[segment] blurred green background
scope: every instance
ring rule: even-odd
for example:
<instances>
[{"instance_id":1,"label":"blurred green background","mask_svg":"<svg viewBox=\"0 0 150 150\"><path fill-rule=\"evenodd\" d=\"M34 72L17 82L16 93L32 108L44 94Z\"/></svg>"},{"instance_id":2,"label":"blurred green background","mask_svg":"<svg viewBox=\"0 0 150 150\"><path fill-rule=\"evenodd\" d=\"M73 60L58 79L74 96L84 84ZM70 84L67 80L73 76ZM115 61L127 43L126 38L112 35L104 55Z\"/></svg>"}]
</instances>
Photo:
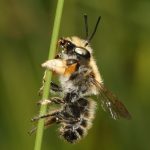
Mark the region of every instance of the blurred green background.
<instances>
[{"instance_id":1,"label":"blurred green background","mask_svg":"<svg viewBox=\"0 0 150 150\"><path fill-rule=\"evenodd\" d=\"M96 117L92 128L84 139L77 144L71 145L59 139L56 125L44 131L42 150L95 150L99 149L102 150L150 150L150 91L150 4L150 0L107 0L103 1L95 0L70 0L65 0L65 4L61 24L60 36L69 36L76 35L84 38L85 34L83 18L83 14L87 13L89 17L89 30L92 31L98 16L101 15L102 19L97 32L92 42L92 46L94 50L94 54L106 85L122 100L130 111L133 117L131 121L122 120L116 121L112 119L98 106ZM0 115L0 150L32 150L34 146L35 134L30 136L26 133L33 125L29 119L38 113L39 109L36 103L40 98L37 93L41 85L44 69L41 68L41 63L47 60L48 55L49 43L52 31L53 23L57 0L1 0L0 3L0 90L1 94Z\"/></svg>"}]
</instances>

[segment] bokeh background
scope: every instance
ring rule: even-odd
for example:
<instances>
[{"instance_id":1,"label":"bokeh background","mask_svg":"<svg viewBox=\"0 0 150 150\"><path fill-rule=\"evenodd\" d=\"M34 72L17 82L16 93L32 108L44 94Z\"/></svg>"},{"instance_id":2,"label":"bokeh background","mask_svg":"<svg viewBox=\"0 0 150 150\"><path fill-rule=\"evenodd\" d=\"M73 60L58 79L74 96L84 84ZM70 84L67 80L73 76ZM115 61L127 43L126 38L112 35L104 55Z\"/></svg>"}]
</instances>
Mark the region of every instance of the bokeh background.
<instances>
[{"instance_id":1,"label":"bokeh background","mask_svg":"<svg viewBox=\"0 0 150 150\"><path fill-rule=\"evenodd\" d=\"M73 146L59 139L56 125L44 131L42 150L95 150L148 150L150 149L150 60L150 0L107 0L103 1L95 0L65 0L60 32L60 36L69 36L76 35L84 38L85 32L83 18L83 14L87 13L89 17L89 30L92 31L98 16L101 15L102 19L97 32L92 42L92 46L94 50L94 54L96 59L105 83L125 104L132 114L132 120L129 121L123 120L116 121L112 119L98 106L96 117L93 126L86 138ZM0 94L0 150L32 150L34 146L35 135L30 136L26 133L33 125L29 120L38 113L39 109L36 103L40 98L37 93L41 85L44 69L41 68L41 63L47 59L48 55L49 43L52 31L54 17L57 0L1 0L0 3Z\"/></svg>"}]
</instances>

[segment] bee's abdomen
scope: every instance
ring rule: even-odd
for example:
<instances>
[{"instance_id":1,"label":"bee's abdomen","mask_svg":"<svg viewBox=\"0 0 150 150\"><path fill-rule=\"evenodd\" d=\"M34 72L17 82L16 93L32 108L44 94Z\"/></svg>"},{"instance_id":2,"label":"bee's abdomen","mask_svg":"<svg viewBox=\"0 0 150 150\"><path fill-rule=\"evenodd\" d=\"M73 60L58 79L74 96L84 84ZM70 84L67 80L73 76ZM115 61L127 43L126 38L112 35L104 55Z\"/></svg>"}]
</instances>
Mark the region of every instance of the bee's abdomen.
<instances>
[{"instance_id":1,"label":"bee's abdomen","mask_svg":"<svg viewBox=\"0 0 150 150\"><path fill-rule=\"evenodd\" d=\"M60 136L64 138L67 142L72 143L74 143L78 141L84 137L87 133L87 131L91 128L93 119L94 118L95 108L96 105L94 101L90 101L86 99L82 99L82 101L79 101L78 106L79 107L81 107L81 104L84 108L86 108L81 111L78 112L80 112L80 116L76 122L70 121L69 117L68 120L68 124L67 122L63 124L63 125L60 129ZM75 119L77 119L75 114L74 120ZM74 119L72 118L71 118L72 120Z\"/></svg>"},{"instance_id":2,"label":"bee's abdomen","mask_svg":"<svg viewBox=\"0 0 150 150\"><path fill-rule=\"evenodd\" d=\"M66 125L66 126L60 129L60 133L61 137L63 137L66 141L70 143L74 143L81 139L85 134L86 132L86 128L83 128L83 127L79 125L80 126L76 126L75 124L71 126L70 125Z\"/></svg>"},{"instance_id":3,"label":"bee's abdomen","mask_svg":"<svg viewBox=\"0 0 150 150\"><path fill-rule=\"evenodd\" d=\"M60 134L66 141L70 143L74 143L81 139L85 134L85 129L79 126L80 127L74 128L75 126L74 125L70 127L67 126L62 129L61 130Z\"/></svg>"}]
</instances>

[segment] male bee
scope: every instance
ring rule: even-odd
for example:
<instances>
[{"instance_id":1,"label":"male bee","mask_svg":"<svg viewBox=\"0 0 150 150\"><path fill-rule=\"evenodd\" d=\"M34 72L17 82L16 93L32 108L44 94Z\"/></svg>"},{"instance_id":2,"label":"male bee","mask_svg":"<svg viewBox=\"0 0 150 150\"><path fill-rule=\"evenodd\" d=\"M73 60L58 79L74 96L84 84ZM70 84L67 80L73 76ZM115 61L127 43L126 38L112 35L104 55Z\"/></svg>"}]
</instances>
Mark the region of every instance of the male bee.
<instances>
[{"instance_id":1,"label":"male bee","mask_svg":"<svg viewBox=\"0 0 150 150\"><path fill-rule=\"evenodd\" d=\"M112 94L105 86L102 79L95 61L93 55L93 50L90 45L90 42L94 35L97 29L100 20L100 16L96 23L94 30L89 37L88 30L87 15L84 15L86 34L85 40L75 36L71 37L63 38L58 39L58 47L61 49L56 56L55 59L49 60L42 64L42 66L54 72L59 75L60 86L52 82L51 83L51 90L57 92L61 94L63 93L63 97L62 95L58 97L53 97L48 100L44 100L39 103L44 104L52 104L50 103L60 104L61 108L57 109L58 110L51 111L44 115L33 118L33 120L37 120L42 118L46 118L45 123L45 127L46 127L54 123L60 124L59 132L61 137L63 137L67 142L74 143L79 140L87 134L87 130L91 127L95 112L96 106L96 102L89 97L92 95L98 95L103 109L114 119L118 119L122 117L126 119L130 119L131 115L123 104L123 103L118 100L117 97Z\"/></svg>"}]
</instances>

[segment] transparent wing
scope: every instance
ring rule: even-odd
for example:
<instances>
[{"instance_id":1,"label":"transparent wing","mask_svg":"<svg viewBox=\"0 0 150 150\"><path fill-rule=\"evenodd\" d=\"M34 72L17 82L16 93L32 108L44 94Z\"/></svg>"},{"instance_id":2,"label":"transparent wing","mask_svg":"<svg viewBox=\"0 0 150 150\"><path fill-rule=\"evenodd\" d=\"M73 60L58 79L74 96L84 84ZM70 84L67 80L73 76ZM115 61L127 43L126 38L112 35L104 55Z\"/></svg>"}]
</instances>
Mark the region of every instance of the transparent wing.
<instances>
[{"instance_id":1,"label":"transparent wing","mask_svg":"<svg viewBox=\"0 0 150 150\"><path fill-rule=\"evenodd\" d=\"M121 117L127 119L131 119L131 116L124 104L120 101L118 99L115 95L113 95L111 91L106 88L103 84L104 83L101 83L97 82L95 79L92 81L95 86L99 89L101 104L102 108L107 112L108 112L113 119L115 119L115 120L120 118Z\"/></svg>"}]
</instances>

